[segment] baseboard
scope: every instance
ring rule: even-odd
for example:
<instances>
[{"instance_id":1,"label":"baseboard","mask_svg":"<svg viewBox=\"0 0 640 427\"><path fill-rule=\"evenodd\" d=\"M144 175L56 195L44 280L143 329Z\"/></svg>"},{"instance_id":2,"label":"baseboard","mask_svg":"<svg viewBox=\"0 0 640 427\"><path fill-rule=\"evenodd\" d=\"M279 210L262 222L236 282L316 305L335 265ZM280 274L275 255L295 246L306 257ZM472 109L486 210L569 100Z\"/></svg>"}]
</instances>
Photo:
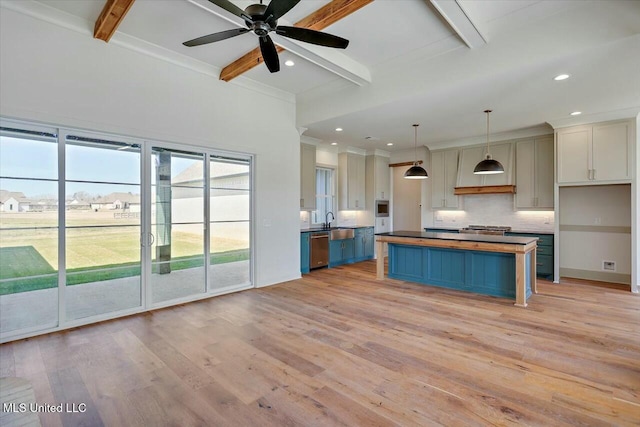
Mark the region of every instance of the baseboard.
<instances>
[{"instance_id":1,"label":"baseboard","mask_svg":"<svg viewBox=\"0 0 640 427\"><path fill-rule=\"evenodd\" d=\"M590 280L608 282L625 284L630 285L631 283L631 274L613 273L587 270L564 268L560 268L560 276L574 278Z\"/></svg>"}]
</instances>

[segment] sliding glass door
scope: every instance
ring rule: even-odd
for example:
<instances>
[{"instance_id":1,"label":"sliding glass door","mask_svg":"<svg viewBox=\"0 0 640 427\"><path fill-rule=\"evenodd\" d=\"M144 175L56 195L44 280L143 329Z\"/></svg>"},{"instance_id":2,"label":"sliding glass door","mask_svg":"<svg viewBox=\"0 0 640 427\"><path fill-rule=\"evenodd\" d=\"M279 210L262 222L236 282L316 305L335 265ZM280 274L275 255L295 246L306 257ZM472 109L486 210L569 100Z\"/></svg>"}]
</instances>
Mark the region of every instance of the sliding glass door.
<instances>
[{"instance_id":1,"label":"sliding glass door","mask_svg":"<svg viewBox=\"0 0 640 427\"><path fill-rule=\"evenodd\" d=\"M151 300L154 304L201 294L206 291L205 280L205 259L204 252L205 240L204 211L205 155L201 153L176 150L159 147L152 147L151 196Z\"/></svg>"},{"instance_id":2,"label":"sliding glass door","mask_svg":"<svg viewBox=\"0 0 640 427\"><path fill-rule=\"evenodd\" d=\"M32 130L3 127L0 136L0 333L5 334L21 330L25 331L52 328L58 326L58 239L58 147L56 129Z\"/></svg>"},{"instance_id":3,"label":"sliding glass door","mask_svg":"<svg viewBox=\"0 0 640 427\"><path fill-rule=\"evenodd\" d=\"M218 291L231 289L248 285L251 281L250 272L250 229L251 195L250 191L251 175L250 163L248 159L236 158L225 156L212 156L210 162L210 251L209 286L212 291Z\"/></svg>"},{"instance_id":4,"label":"sliding glass door","mask_svg":"<svg viewBox=\"0 0 640 427\"><path fill-rule=\"evenodd\" d=\"M66 153L65 248L66 282L65 294L66 320L73 320L140 307L142 303L141 292L141 158L140 145L76 135L67 135L65 141Z\"/></svg>"},{"instance_id":5,"label":"sliding glass door","mask_svg":"<svg viewBox=\"0 0 640 427\"><path fill-rule=\"evenodd\" d=\"M39 332L58 330L155 308L252 287L252 156L77 130L55 128L2 119L0 126L0 342L32 335Z\"/></svg>"}]
</instances>

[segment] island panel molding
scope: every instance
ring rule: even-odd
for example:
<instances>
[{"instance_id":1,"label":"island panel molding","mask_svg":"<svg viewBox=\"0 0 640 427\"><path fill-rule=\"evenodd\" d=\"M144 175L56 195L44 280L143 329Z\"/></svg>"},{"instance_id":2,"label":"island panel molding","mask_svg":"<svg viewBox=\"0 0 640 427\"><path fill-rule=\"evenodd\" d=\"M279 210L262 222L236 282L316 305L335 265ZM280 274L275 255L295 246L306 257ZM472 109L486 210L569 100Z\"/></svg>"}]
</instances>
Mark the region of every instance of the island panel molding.
<instances>
[{"instance_id":1,"label":"island panel molding","mask_svg":"<svg viewBox=\"0 0 640 427\"><path fill-rule=\"evenodd\" d=\"M389 247L389 277L431 285L502 297L515 298L515 306L527 307L527 299L532 293L537 293L536 276L536 250L538 237L463 235L452 233L437 233L406 231L399 232L381 233L376 235L377 250L381 253L386 243ZM384 280L384 259L377 258L377 279Z\"/></svg>"}]
</instances>

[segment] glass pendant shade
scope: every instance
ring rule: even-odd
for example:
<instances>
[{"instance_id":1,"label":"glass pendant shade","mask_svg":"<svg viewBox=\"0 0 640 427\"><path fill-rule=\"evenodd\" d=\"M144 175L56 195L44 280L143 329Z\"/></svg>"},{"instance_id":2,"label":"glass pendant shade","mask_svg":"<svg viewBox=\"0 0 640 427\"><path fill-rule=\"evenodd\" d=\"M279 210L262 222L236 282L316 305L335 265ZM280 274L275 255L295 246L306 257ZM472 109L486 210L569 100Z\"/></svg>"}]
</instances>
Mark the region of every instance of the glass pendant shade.
<instances>
[{"instance_id":1,"label":"glass pendant shade","mask_svg":"<svg viewBox=\"0 0 640 427\"><path fill-rule=\"evenodd\" d=\"M426 170L419 165L417 158L417 128L420 124L414 124L413 126L415 131L414 134L414 140L415 160L413 166L408 169L405 173L404 176L405 179L424 179L428 178L428 174Z\"/></svg>"},{"instance_id":2,"label":"glass pendant shade","mask_svg":"<svg viewBox=\"0 0 640 427\"><path fill-rule=\"evenodd\" d=\"M487 153L485 159L479 162L475 167L473 173L483 175L504 173L504 168L502 164L498 161L493 159L489 151L489 115L493 110L486 110L484 111L487 115L487 133L486 137L487 145Z\"/></svg>"}]
</instances>

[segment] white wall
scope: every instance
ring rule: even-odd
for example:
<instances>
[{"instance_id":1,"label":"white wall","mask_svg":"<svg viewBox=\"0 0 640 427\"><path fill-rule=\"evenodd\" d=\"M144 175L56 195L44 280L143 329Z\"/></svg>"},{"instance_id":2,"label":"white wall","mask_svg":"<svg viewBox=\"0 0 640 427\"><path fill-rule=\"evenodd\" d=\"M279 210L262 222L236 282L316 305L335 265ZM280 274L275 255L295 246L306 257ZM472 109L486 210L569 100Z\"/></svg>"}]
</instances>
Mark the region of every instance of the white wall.
<instances>
[{"instance_id":1,"label":"white wall","mask_svg":"<svg viewBox=\"0 0 640 427\"><path fill-rule=\"evenodd\" d=\"M297 216L299 199L299 135L295 125L295 102L276 95L272 96L231 83L224 83L207 74L129 49L113 41L108 44L90 37L91 22L84 33L71 25L69 29L2 7L0 15L0 114L9 117L133 136L255 154L255 284L262 286L289 280L300 276Z\"/></svg>"},{"instance_id":2,"label":"white wall","mask_svg":"<svg viewBox=\"0 0 640 427\"><path fill-rule=\"evenodd\" d=\"M419 181L421 186L419 202L421 206L421 229L425 227L429 224L431 192L431 186L428 178ZM412 162L416 160L416 154L414 149L410 149L391 153L390 160L391 164L395 163ZM393 168L391 184L392 188L391 203L393 208L398 202L402 205L405 201L397 200L395 190L398 186L402 186L405 181L410 186L409 180L399 179L396 168ZM429 166L431 161L430 152L426 147L422 146L417 148L417 160L423 160L422 166L426 169L428 174L430 174ZM392 208L392 212L390 220L394 223L394 217L396 214ZM409 166L400 168L402 171L401 177Z\"/></svg>"}]
</instances>

